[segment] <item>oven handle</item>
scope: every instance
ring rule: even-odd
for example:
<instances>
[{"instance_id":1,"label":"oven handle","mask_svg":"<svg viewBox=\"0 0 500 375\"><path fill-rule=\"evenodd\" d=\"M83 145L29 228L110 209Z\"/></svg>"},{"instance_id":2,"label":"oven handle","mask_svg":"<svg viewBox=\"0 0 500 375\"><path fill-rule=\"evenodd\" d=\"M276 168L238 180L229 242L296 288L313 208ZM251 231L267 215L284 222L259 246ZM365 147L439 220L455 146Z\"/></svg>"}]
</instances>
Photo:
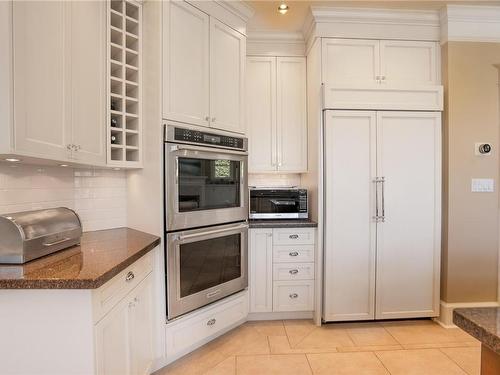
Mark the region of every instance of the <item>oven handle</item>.
<instances>
[{"instance_id":1,"label":"oven handle","mask_svg":"<svg viewBox=\"0 0 500 375\"><path fill-rule=\"evenodd\" d=\"M223 154L230 154L241 155L243 156L248 155L248 152L242 151L238 151L227 149L220 149L205 147L190 146L184 145L172 145L170 148L170 152L173 152L183 150L196 151L209 152Z\"/></svg>"},{"instance_id":2,"label":"oven handle","mask_svg":"<svg viewBox=\"0 0 500 375\"><path fill-rule=\"evenodd\" d=\"M222 229L218 229L214 230L201 232L196 234L181 235L177 238L179 242L181 242L188 239L193 238L209 235L221 233L236 230L244 229L248 229L248 224L243 224L236 226Z\"/></svg>"}]
</instances>

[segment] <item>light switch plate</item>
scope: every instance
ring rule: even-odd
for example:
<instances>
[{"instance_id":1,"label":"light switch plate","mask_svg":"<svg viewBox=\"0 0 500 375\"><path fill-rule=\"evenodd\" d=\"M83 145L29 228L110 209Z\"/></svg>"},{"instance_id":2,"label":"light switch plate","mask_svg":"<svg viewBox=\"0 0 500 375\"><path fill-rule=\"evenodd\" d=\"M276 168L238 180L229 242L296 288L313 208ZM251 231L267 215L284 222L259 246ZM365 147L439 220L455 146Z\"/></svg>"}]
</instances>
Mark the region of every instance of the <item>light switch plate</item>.
<instances>
[{"instance_id":1,"label":"light switch plate","mask_svg":"<svg viewBox=\"0 0 500 375\"><path fill-rule=\"evenodd\" d=\"M494 180L492 179L485 179L483 178L479 179L473 178L471 181L471 188L472 192L494 192Z\"/></svg>"}]
</instances>

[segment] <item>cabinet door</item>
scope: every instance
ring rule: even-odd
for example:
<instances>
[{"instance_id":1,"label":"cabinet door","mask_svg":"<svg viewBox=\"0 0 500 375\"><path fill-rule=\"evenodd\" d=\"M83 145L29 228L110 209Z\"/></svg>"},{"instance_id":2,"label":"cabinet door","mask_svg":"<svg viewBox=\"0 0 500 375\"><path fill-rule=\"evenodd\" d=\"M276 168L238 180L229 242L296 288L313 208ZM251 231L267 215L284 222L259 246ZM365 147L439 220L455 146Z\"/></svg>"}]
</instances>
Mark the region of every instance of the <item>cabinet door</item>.
<instances>
[{"instance_id":1,"label":"cabinet door","mask_svg":"<svg viewBox=\"0 0 500 375\"><path fill-rule=\"evenodd\" d=\"M137 288L134 293L133 302L133 306L131 310L131 342L132 354L131 362L132 374L137 375L144 375L148 374L153 360L152 341L153 318L152 297L152 277L150 274Z\"/></svg>"},{"instance_id":2,"label":"cabinet door","mask_svg":"<svg viewBox=\"0 0 500 375\"><path fill-rule=\"evenodd\" d=\"M381 81L383 83L401 85L435 85L439 84L438 78L437 57L437 52L438 44L434 42L412 41L380 41Z\"/></svg>"},{"instance_id":3,"label":"cabinet door","mask_svg":"<svg viewBox=\"0 0 500 375\"><path fill-rule=\"evenodd\" d=\"M72 143L78 147L78 151L74 153L74 158L78 161L96 165L104 165L106 161L105 132L106 126L106 95L106 72L105 68L106 60L106 2L82 1L69 2L71 28L68 33L70 44L68 53L71 66L68 76L71 83L71 91L68 98L70 121L72 128Z\"/></svg>"},{"instance_id":4,"label":"cabinet door","mask_svg":"<svg viewBox=\"0 0 500 375\"><path fill-rule=\"evenodd\" d=\"M251 229L249 239L249 261L250 269L249 274L250 312L273 312L273 252L272 229Z\"/></svg>"},{"instance_id":5,"label":"cabinet door","mask_svg":"<svg viewBox=\"0 0 500 375\"><path fill-rule=\"evenodd\" d=\"M46 1L34 2L14 1L13 6L13 37L14 111L15 143L16 150L24 154L58 160L66 160L69 156L67 146L71 138L70 132L71 128L67 117L68 107L67 98L70 94L69 83L65 78L65 73L70 67L66 54L67 37L68 27L66 13L68 5L61 1Z\"/></svg>"},{"instance_id":6,"label":"cabinet door","mask_svg":"<svg viewBox=\"0 0 500 375\"><path fill-rule=\"evenodd\" d=\"M307 134L306 111L306 62L305 58L299 57L277 57L277 134L278 170L282 172L291 172L298 173L307 172Z\"/></svg>"},{"instance_id":7,"label":"cabinet door","mask_svg":"<svg viewBox=\"0 0 500 375\"><path fill-rule=\"evenodd\" d=\"M97 375L126 375L131 374L130 358L131 354L130 329L130 323L129 319L132 306L130 299L125 298L102 319L95 327L96 341L96 349L97 371Z\"/></svg>"},{"instance_id":8,"label":"cabinet door","mask_svg":"<svg viewBox=\"0 0 500 375\"><path fill-rule=\"evenodd\" d=\"M379 47L379 41L375 40L367 40L333 39L325 38L322 42L323 57L322 66L324 84L328 86L336 85L337 86L370 86L378 83L380 58Z\"/></svg>"},{"instance_id":9,"label":"cabinet door","mask_svg":"<svg viewBox=\"0 0 500 375\"><path fill-rule=\"evenodd\" d=\"M376 203L373 179L376 175L376 113L357 111L325 111L325 225L328 229L325 233L325 259L324 320L329 321L363 320L374 319L375 287L376 224L374 219Z\"/></svg>"},{"instance_id":10,"label":"cabinet door","mask_svg":"<svg viewBox=\"0 0 500 375\"><path fill-rule=\"evenodd\" d=\"M441 119L439 113L411 112L378 112L377 117L377 163L378 175L385 178L382 194L382 203L385 220L377 225L377 262L376 319L429 317L437 316L439 312L440 236L441 178ZM327 227L335 228L332 224Z\"/></svg>"},{"instance_id":11,"label":"cabinet door","mask_svg":"<svg viewBox=\"0 0 500 375\"><path fill-rule=\"evenodd\" d=\"M215 19L210 17L210 101L211 127L239 133L245 133L243 100L244 92L244 69L246 50L245 37L241 34Z\"/></svg>"},{"instance_id":12,"label":"cabinet door","mask_svg":"<svg viewBox=\"0 0 500 375\"><path fill-rule=\"evenodd\" d=\"M276 146L277 139L276 134L276 57L248 57L246 68L246 87L247 91L246 100L246 108L247 134L249 141L249 172L252 173L275 171L277 163Z\"/></svg>"},{"instance_id":13,"label":"cabinet door","mask_svg":"<svg viewBox=\"0 0 500 375\"><path fill-rule=\"evenodd\" d=\"M163 3L163 118L203 126L209 126L209 16L183 1L171 1Z\"/></svg>"}]
</instances>

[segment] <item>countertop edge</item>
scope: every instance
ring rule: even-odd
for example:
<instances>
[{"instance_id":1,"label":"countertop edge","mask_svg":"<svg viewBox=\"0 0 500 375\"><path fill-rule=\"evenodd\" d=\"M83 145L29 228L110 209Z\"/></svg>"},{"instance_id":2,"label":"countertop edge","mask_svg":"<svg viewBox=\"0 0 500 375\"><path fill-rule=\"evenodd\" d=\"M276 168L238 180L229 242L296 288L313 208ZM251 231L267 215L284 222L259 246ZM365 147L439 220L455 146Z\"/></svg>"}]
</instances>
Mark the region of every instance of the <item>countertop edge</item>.
<instances>
[{"instance_id":1,"label":"countertop edge","mask_svg":"<svg viewBox=\"0 0 500 375\"><path fill-rule=\"evenodd\" d=\"M497 336L491 333L484 327L461 314L461 309L455 309L453 312L453 323L467 333L479 341L500 356L500 337Z\"/></svg>"}]
</instances>

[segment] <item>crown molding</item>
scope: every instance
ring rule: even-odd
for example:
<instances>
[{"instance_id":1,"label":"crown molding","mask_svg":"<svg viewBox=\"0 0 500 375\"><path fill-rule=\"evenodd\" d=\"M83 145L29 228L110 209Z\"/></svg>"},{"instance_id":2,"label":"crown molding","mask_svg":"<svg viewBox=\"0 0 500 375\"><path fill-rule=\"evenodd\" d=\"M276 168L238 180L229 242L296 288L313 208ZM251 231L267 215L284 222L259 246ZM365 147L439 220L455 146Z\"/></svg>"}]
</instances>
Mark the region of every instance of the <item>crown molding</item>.
<instances>
[{"instance_id":1,"label":"crown molding","mask_svg":"<svg viewBox=\"0 0 500 375\"><path fill-rule=\"evenodd\" d=\"M305 42L301 32L287 32L265 31L247 30L247 55L283 56L305 56Z\"/></svg>"},{"instance_id":2,"label":"crown molding","mask_svg":"<svg viewBox=\"0 0 500 375\"><path fill-rule=\"evenodd\" d=\"M214 1L227 10L239 17L246 22L253 16L255 12L253 8L249 5L243 1L239 0L216 0Z\"/></svg>"},{"instance_id":3,"label":"crown molding","mask_svg":"<svg viewBox=\"0 0 500 375\"><path fill-rule=\"evenodd\" d=\"M485 6L463 5L448 5L442 9L440 14L441 28L441 44L450 41L493 42L500 42L500 6Z\"/></svg>"}]
</instances>

